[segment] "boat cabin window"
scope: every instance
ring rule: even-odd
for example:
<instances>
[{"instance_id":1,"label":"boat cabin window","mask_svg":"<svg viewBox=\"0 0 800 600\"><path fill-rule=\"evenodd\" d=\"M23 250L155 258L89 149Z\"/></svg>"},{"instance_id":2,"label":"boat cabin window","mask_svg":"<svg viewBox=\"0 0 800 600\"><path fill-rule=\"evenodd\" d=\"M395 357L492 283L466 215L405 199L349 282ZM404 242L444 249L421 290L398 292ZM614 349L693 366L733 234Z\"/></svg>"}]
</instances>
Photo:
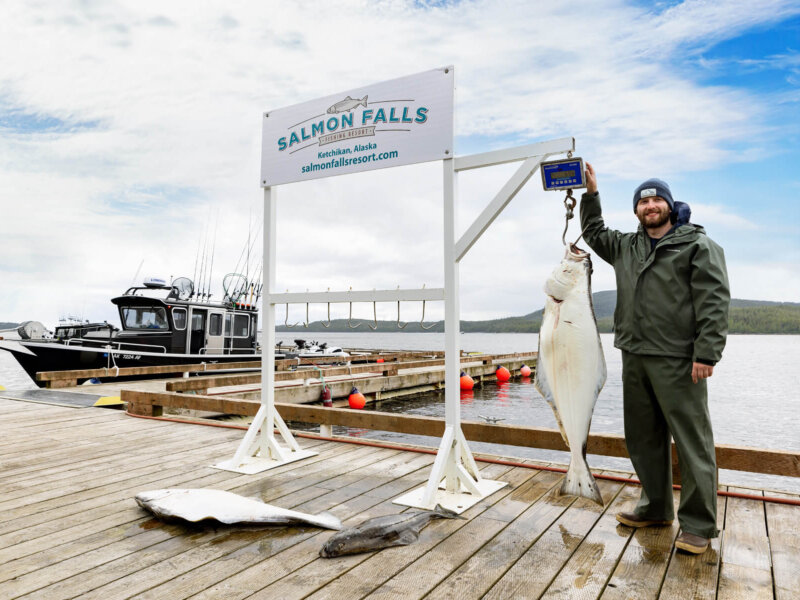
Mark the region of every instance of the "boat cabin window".
<instances>
[{"instance_id":1,"label":"boat cabin window","mask_svg":"<svg viewBox=\"0 0 800 600\"><path fill-rule=\"evenodd\" d=\"M217 336L222 335L222 315L217 313L212 313L210 317L209 328L209 335L213 336Z\"/></svg>"},{"instance_id":2,"label":"boat cabin window","mask_svg":"<svg viewBox=\"0 0 800 600\"><path fill-rule=\"evenodd\" d=\"M180 308L174 308L172 311L174 325L176 330L184 330L186 327L186 309Z\"/></svg>"},{"instance_id":3,"label":"boat cabin window","mask_svg":"<svg viewBox=\"0 0 800 600\"><path fill-rule=\"evenodd\" d=\"M248 337L249 333L249 327L250 319L249 315L243 314L231 314L229 313L225 315L225 336L231 337Z\"/></svg>"},{"instance_id":4,"label":"boat cabin window","mask_svg":"<svg viewBox=\"0 0 800 600\"><path fill-rule=\"evenodd\" d=\"M166 311L163 307L125 307L121 309L123 326L127 329L144 329L169 330Z\"/></svg>"}]
</instances>

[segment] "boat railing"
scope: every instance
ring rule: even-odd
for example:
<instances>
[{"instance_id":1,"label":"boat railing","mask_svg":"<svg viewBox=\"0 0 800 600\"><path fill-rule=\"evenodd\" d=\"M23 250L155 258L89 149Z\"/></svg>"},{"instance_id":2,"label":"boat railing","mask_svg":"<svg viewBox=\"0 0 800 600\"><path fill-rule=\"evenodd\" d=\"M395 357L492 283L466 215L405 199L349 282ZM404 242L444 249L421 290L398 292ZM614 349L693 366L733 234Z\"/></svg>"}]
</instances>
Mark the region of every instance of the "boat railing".
<instances>
[{"instance_id":1,"label":"boat railing","mask_svg":"<svg viewBox=\"0 0 800 600\"><path fill-rule=\"evenodd\" d=\"M111 342L97 339L99 340L92 340L92 348L111 348L119 351L130 350L135 350L135 348L143 348L152 351L166 354L168 352L166 347L160 345L144 344L139 344L128 342ZM84 346L89 344L84 344L85 340L78 338L75 338L66 340L65 345L69 346L74 345Z\"/></svg>"},{"instance_id":2,"label":"boat railing","mask_svg":"<svg viewBox=\"0 0 800 600\"><path fill-rule=\"evenodd\" d=\"M167 348L163 346L158 345L142 344L138 344L127 342L115 342L110 345L116 346L116 349L121 351L126 349L134 347L145 348L149 350L155 351L159 351L165 354L167 353Z\"/></svg>"},{"instance_id":3,"label":"boat railing","mask_svg":"<svg viewBox=\"0 0 800 600\"><path fill-rule=\"evenodd\" d=\"M244 355L251 354L255 355L258 354L258 350L251 348L210 348L204 347L199 350L198 354L202 355L210 353L208 352L210 351L216 354L229 355L239 354Z\"/></svg>"}]
</instances>

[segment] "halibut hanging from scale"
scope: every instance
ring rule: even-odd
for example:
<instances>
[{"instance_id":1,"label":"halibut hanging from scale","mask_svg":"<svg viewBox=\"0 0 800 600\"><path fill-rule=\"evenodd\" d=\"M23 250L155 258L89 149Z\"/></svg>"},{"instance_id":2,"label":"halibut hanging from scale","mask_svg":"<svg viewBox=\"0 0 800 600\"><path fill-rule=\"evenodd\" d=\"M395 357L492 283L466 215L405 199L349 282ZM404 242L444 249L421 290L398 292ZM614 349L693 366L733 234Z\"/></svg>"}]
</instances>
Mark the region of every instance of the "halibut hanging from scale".
<instances>
[{"instance_id":1,"label":"halibut hanging from scale","mask_svg":"<svg viewBox=\"0 0 800 600\"><path fill-rule=\"evenodd\" d=\"M586 445L594 406L598 395L606 380L606 366L591 299L591 276L592 270L590 254L573 245L568 246L564 258L547 281L544 289L546 296L544 314L540 330L535 386L552 407L562 435L571 453L570 464L560 490L562 494L585 497L603 505L603 499L586 460Z\"/></svg>"}]
</instances>

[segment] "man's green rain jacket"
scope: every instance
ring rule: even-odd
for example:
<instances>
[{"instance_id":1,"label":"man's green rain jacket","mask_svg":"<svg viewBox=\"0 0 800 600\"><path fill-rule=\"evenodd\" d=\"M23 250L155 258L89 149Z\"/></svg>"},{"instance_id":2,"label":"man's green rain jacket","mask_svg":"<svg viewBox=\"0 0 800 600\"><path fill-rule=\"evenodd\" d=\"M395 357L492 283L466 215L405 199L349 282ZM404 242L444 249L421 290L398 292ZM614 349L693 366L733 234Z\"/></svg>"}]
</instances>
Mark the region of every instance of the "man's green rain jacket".
<instances>
[{"instance_id":1,"label":"man's green rain jacket","mask_svg":"<svg viewBox=\"0 0 800 600\"><path fill-rule=\"evenodd\" d=\"M703 227L693 224L681 225L659 240L652 250L650 239L641 225L636 233L624 233L607 228L602 218L599 194L583 194L580 208L583 237L596 254L615 268L617 287L617 300L614 318L616 347L635 354L661 356L682 357L712 365L719 361L726 341L730 295L723 249L705 235Z\"/></svg>"}]
</instances>

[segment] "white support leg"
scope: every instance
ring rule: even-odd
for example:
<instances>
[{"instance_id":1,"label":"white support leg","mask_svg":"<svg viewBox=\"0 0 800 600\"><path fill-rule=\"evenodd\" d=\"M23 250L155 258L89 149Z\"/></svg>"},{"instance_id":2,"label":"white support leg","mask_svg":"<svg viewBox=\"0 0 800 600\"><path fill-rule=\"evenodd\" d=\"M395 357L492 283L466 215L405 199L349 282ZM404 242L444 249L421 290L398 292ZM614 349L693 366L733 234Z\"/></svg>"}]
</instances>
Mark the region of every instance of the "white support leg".
<instances>
[{"instance_id":1,"label":"white support leg","mask_svg":"<svg viewBox=\"0 0 800 600\"><path fill-rule=\"evenodd\" d=\"M459 266L456 254L456 178L453 159L443 160L444 170L444 248L445 270L445 392L446 408L445 431L427 484L395 499L394 503L432 510L438 504L457 513L461 513L495 491L505 486L505 482L485 480L481 477L460 426L460 324L459 289Z\"/></svg>"},{"instance_id":2,"label":"white support leg","mask_svg":"<svg viewBox=\"0 0 800 600\"><path fill-rule=\"evenodd\" d=\"M215 468L247 474L253 474L285 464L316 455L316 452L301 449L283 420L277 412L274 405L275 319L275 306L268 300L275 286L276 252L276 191L268 186L264 191L263 261L264 269L264 300L262 310L263 317L262 330L262 388L261 405L252 423L235 453L233 458L214 465ZM276 425L282 439L286 446L281 445L274 433Z\"/></svg>"}]
</instances>

